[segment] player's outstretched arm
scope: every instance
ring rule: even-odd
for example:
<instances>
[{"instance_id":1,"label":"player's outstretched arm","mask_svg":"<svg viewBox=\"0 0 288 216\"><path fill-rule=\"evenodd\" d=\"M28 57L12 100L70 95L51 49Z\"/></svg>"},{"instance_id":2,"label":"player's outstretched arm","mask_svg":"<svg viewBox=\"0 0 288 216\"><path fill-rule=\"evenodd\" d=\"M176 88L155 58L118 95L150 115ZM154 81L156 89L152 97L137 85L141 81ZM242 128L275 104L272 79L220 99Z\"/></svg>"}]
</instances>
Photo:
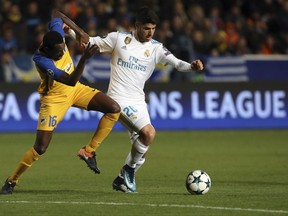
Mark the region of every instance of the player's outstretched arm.
<instances>
[{"instance_id":1,"label":"player's outstretched arm","mask_svg":"<svg viewBox=\"0 0 288 216\"><path fill-rule=\"evenodd\" d=\"M52 16L57 18L61 18L65 24L71 28L76 33L77 39L80 43L82 45L87 45L89 41L89 35L77 25L69 18L64 14L61 12L57 10L55 10L52 12Z\"/></svg>"}]
</instances>

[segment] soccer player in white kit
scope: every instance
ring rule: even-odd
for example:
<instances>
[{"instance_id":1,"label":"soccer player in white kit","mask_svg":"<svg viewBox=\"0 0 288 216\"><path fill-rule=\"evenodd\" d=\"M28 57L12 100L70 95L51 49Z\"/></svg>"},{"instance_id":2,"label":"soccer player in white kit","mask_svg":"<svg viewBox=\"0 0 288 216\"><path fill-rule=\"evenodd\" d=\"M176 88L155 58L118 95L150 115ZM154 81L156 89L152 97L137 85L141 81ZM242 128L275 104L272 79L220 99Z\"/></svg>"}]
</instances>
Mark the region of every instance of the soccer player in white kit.
<instances>
[{"instance_id":1,"label":"soccer player in white kit","mask_svg":"<svg viewBox=\"0 0 288 216\"><path fill-rule=\"evenodd\" d=\"M203 71L203 64L200 60L196 60L190 63L181 60L177 58L159 42L152 38L159 20L157 14L152 10L144 6L136 13L135 32L112 32L105 36L90 37L81 29L63 14L61 16L65 23L81 36L79 40L86 45L89 41L91 45L96 44L99 48L101 53L110 53L112 58L110 63L111 67L110 81L108 89L108 95L116 101L121 106L121 112L119 120L128 130L132 147L119 174L115 179L112 184L113 189L124 192L136 192L135 173L145 161L145 154L154 139L156 132L152 125L145 100L144 85L154 71L156 64L160 63L164 65L169 64L175 67L177 70L182 72L194 70Z\"/></svg>"},{"instance_id":2,"label":"soccer player in white kit","mask_svg":"<svg viewBox=\"0 0 288 216\"><path fill-rule=\"evenodd\" d=\"M147 7L143 7L136 13L135 32L112 32L103 37L90 37L89 41L92 45L95 44L99 47L101 53L110 53L112 57L110 62L111 68L110 81L108 91L108 95L116 101L117 101L121 108L120 122L129 130L130 139L132 144L131 152L129 152L124 165L119 174L113 182L113 189L125 192L136 192L135 173L145 161L145 154L154 139L156 132L151 123L145 100L144 85L154 71L156 64L160 63L164 65L169 64L173 66L179 71L203 70L203 64L200 60L196 60L190 63L178 59L158 41L152 39L159 19L155 12Z\"/></svg>"}]
</instances>

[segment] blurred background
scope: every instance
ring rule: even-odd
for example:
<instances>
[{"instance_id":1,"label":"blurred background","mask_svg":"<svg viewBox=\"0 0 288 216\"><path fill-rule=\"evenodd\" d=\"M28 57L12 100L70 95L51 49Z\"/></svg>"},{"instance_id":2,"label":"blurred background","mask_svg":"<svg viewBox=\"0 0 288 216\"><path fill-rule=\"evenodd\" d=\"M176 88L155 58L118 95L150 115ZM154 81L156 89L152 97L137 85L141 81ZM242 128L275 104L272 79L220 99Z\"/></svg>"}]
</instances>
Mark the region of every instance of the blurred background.
<instances>
[{"instance_id":1,"label":"blurred background","mask_svg":"<svg viewBox=\"0 0 288 216\"><path fill-rule=\"evenodd\" d=\"M258 122L255 127L261 126L263 118L257 116L257 107L262 111L267 113L268 117L274 119L273 113L280 111L285 111L281 118L286 121L287 102L286 89L288 78L288 0L153 0L33 0L0 0L0 92L5 93L2 100L4 105L0 106L0 112L4 110L5 96L9 91L9 84L38 83L39 77L32 62L31 57L40 44L43 36L47 30L47 24L51 18L50 14L53 9L58 9L69 17L91 36L102 35L112 31L134 31L134 14L140 6L148 6L154 9L159 16L161 21L157 28L154 38L164 44L176 57L189 62L198 58L202 59L205 65L205 71L201 73L179 73L172 68L158 65L148 83L148 89L160 91L159 83L164 84L163 88L172 83L179 83L187 92L185 94L190 95L191 91L187 90L192 82L197 91L201 88L203 89L203 99L199 94L199 111L206 109L206 89L218 91L219 97L212 99L220 104L214 109L221 113L221 107L225 103L225 89L231 92L232 103L237 103L237 96L245 89L251 90L251 97L247 99L253 101L253 111L255 115L248 119L255 118L253 122ZM83 76L82 81L98 85L109 81L110 57L106 55L97 55L87 63ZM248 120L238 115L235 117L230 105L222 119L218 124L229 126L238 116L245 125ZM76 63L82 50L74 40L66 38L70 51ZM280 105L275 104L275 92L280 91ZM191 109L190 102L187 102L188 116L193 116ZM279 125L279 117L276 117L272 127ZM166 108L168 114L172 106L168 104ZM258 89L260 93L260 100L256 98ZM222 120L229 118L228 125ZM160 118L155 110L155 119ZM280 123L281 127L287 127L287 124ZM245 103L242 109L247 110ZM224 89L219 93L219 88ZM280 109L275 111L275 106ZM188 96L188 101L192 98ZM236 108L236 113L240 110ZM233 90L236 85L237 89Z\"/></svg>"},{"instance_id":2,"label":"blurred background","mask_svg":"<svg viewBox=\"0 0 288 216\"><path fill-rule=\"evenodd\" d=\"M31 66L30 57L38 47L46 31L52 9L58 9L68 16L91 36L102 35L112 31L132 31L134 27L134 13L141 5L147 5L157 11L161 21L157 28L155 39L160 41L179 58L188 61L198 58L206 60L208 56L238 56L254 54L267 56L288 54L288 0L211 0L207 1L199 0L105 0L0 0L0 7L0 43L1 73L0 80L5 82L34 81L38 79L38 75L34 72L29 71ZM157 81L202 81L203 77L196 76L192 73L188 74L178 73L169 68L165 70L159 66L163 73L151 78ZM77 42L67 38L71 54L75 57L81 52ZM94 82L93 75L86 74L87 78ZM104 58L99 60L108 60Z\"/></svg>"}]
</instances>

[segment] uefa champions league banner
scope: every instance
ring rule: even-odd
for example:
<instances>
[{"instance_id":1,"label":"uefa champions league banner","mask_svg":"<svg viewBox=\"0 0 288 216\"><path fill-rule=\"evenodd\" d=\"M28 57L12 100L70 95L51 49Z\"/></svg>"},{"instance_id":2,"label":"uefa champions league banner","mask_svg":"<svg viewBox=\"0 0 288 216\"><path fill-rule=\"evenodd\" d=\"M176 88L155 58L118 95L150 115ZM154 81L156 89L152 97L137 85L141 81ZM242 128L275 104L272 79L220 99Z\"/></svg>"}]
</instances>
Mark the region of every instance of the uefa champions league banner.
<instances>
[{"instance_id":1,"label":"uefa champions league banner","mask_svg":"<svg viewBox=\"0 0 288 216\"><path fill-rule=\"evenodd\" d=\"M146 87L147 99L148 107L152 123L158 130L188 130L231 129L273 129L288 128L288 83L275 82L273 83L267 82L209 83L188 83L148 83ZM38 84L18 83L10 84L4 83L0 83L0 132L23 132L36 130L39 107L39 96L37 90ZM86 131L95 130L102 115L101 113L92 111L85 111L75 108L70 108L64 119L57 127L55 131ZM95 87L105 92L107 88L107 84L101 83L96 83ZM125 128L118 122L113 130L124 130Z\"/></svg>"}]
</instances>

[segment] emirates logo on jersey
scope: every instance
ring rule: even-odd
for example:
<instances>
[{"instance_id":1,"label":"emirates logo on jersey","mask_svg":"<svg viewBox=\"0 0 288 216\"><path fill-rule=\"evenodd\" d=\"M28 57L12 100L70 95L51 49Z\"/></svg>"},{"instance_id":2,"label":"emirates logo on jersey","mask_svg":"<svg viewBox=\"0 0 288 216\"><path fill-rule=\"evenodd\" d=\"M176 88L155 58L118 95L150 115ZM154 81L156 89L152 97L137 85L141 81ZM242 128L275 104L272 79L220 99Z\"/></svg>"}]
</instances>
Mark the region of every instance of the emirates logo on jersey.
<instances>
[{"instance_id":1,"label":"emirates logo on jersey","mask_svg":"<svg viewBox=\"0 0 288 216\"><path fill-rule=\"evenodd\" d=\"M130 37L126 37L124 41L127 46L128 43L129 45L132 39Z\"/></svg>"},{"instance_id":2,"label":"emirates logo on jersey","mask_svg":"<svg viewBox=\"0 0 288 216\"><path fill-rule=\"evenodd\" d=\"M145 58L146 57L149 57L150 55L150 51L148 50L147 49L144 53Z\"/></svg>"}]
</instances>

